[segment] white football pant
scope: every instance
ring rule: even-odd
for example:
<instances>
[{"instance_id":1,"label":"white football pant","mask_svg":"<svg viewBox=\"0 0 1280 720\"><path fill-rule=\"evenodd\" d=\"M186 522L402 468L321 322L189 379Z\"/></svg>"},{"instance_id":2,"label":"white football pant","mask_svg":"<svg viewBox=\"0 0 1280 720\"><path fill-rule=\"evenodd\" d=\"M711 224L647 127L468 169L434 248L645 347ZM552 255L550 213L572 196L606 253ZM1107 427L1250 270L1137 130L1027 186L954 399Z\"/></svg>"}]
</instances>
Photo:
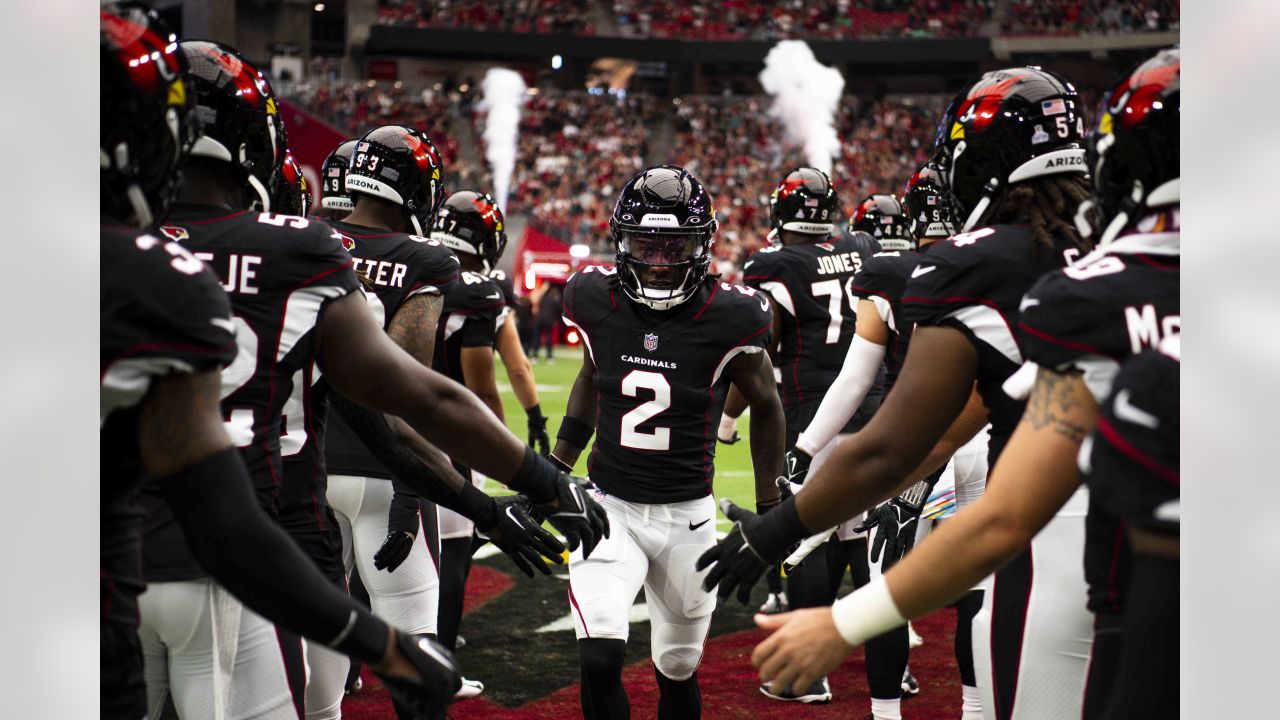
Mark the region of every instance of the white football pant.
<instances>
[{"instance_id":1,"label":"white football pant","mask_svg":"<svg viewBox=\"0 0 1280 720\"><path fill-rule=\"evenodd\" d=\"M571 554L569 596L577 640L592 638L627 640L629 633L629 612L642 586L644 590L651 628L651 651L654 664L665 677L681 682L691 677L700 663L717 597L701 588L706 571L698 572L694 566L698 557L715 544L716 504L713 496L672 504L634 504L595 490L593 494L609 515L611 537L602 539L585 561L580 548Z\"/></svg>"}]
</instances>

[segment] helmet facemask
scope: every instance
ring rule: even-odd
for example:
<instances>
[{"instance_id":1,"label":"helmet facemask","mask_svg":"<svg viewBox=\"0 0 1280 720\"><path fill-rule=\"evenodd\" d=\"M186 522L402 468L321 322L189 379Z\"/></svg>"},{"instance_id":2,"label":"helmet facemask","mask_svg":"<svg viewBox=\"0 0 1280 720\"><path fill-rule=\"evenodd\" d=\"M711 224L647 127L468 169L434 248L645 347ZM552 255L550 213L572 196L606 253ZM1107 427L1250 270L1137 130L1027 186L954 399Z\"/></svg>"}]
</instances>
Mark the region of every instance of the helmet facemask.
<instances>
[{"instance_id":1,"label":"helmet facemask","mask_svg":"<svg viewBox=\"0 0 1280 720\"><path fill-rule=\"evenodd\" d=\"M617 262L621 284L628 298L656 310L667 310L680 304L695 294L707 273L710 260L710 236L702 233L649 233L624 231L617 236Z\"/></svg>"}]
</instances>

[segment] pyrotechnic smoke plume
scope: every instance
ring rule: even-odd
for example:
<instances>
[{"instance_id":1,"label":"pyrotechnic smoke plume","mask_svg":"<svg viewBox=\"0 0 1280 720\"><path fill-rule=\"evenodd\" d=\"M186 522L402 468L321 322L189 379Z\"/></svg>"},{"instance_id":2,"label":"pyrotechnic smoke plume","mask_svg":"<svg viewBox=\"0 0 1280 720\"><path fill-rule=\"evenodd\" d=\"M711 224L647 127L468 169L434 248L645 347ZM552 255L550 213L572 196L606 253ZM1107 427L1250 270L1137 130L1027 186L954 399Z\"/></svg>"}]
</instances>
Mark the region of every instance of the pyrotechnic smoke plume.
<instances>
[{"instance_id":1,"label":"pyrotechnic smoke plume","mask_svg":"<svg viewBox=\"0 0 1280 720\"><path fill-rule=\"evenodd\" d=\"M482 81L483 98L479 107L488 111L483 135L486 146L486 157L492 169L495 198L503 212L508 212L507 199L517 153L520 111L526 97L526 85L519 73L506 68L490 68Z\"/></svg>"},{"instance_id":2,"label":"pyrotechnic smoke plume","mask_svg":"<svg viewBox=\"0 0 1280 720\"><path fill-rule=\"evenodd\" d=\"M765 57L765 67L758 76L765 90L774 98L770 113L782 121L788 141L802 145L809 165L830 173L835 155L839 154L839 141L835 127L835 116L845 81L839 71L818 62L809 46L802 40L785 40L777 43Z\"/></svg>"}]
</instances>

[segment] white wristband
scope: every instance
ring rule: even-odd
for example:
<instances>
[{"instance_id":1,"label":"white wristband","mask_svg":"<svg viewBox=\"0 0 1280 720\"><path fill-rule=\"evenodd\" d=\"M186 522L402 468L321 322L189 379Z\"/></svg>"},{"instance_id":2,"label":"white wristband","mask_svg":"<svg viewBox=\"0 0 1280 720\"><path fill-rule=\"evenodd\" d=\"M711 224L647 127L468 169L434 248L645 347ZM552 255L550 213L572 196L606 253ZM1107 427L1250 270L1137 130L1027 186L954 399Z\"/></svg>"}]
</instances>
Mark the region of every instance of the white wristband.
<instances>
[{"instance_id":1,"label":"white wristband","mask_svg":"<svg viewBox=\"0 0 1280 720\"><path fill-rule=\"evenodd\" d=\"M832 607L833 621L841 637L851 646L861 645L868 639L878 636L903 624L907 621L899 611L889 592L884 576L879 576L858 590L836 601Z\"/></svg>"}]
</instances>

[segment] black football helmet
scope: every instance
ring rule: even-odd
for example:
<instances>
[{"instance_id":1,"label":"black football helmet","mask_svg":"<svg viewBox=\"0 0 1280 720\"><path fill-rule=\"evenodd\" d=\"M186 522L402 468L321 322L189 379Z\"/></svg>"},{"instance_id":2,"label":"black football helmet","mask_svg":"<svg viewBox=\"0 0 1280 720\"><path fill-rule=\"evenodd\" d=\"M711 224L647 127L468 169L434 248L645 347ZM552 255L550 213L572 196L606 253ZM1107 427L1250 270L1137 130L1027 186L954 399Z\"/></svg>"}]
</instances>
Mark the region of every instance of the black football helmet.
<instances>
[{"instance_id":1,"label":"black football helmet","mask_svg":"<svg viewBox=\"0 0 1280 720\"><path fill-rule=\"evenodd\" d=\"M874 237L884 251L909 250L915 247L915 239L910 229L909 219L901 202L894 195L876 194L868 197L862 201L848 222L848 230L864 232Z\"/></svg>"},{"instance_id":2,"label":"black football helmet","mask_svg":"<svg viewBox=\"0 0 1280 720\"><path fill-rule=\"evenodd\" d=\"M430 138L422 131L402 125L387 125L368 132L357 141L345 179L347 193L358 193L380 198L404 207L416 235L423 235L425 228L430 228L434 215L445 195L441 178L442 166L439 155Z\"/></svg>"},{"instance_id":3,"label":"black football helmet","mask_svg":"<svg viewBox=\"0 0 1280 720\"><path fill-rule=\"evenodd\" d=\"M177 195L183 162L199 134L183 55L176 49L177 38L153 11L133 3L109 4L100 7L100 197L104 214L143 227L163 218Z\"/></svg>"},{"instance_id":4,"label":"black football helmet","mask_svg":"<svg viewBox=\"0 0 1280 720\"><path fill-rule=\"evenodd\" d=\"M828 175L819 169L810 167L800 167L789 172L776 187L770 199L770 214L771 226L776 230L828 237L832 234L834 222L840 213L837 194Z\"/></svg>"},{"instance_id":5,"label":"black football helmet","mask_svg":"<svg viewBox=\"0 0 1280 720\"><path fill-rule=\"evenodd\" d=\"M1108 243L1133 222L1139 220L1148 208L1180 204L1180 48L1164 49L1141 64L1105 94L1099 114L1098 124L1087 143L1087 162L1092 174L1094 190L1091 198L1080 205L1076 223L1084 237L1099 237L1099 244Z\"/></svg>"},{"instance_id":6,"label":"black football helmet","mask_svg":"<svg viewBox=\"0 0 1280 720\"><path fill-rule=\"evenodd\" d=\"M700 181L686 170L678 166L663 165L649 168L632 177L622 189L610 223L615 245L618 276L625 294L629 299L657 310L666 310L678 305L694 295L707 275L717 223L712 198Z\"/></svg>"},{"instance_id":7,"label":"black football helmet","mask_svg":"<svg viewBox=\"0 0 1280 720\"><path fill-rule=\"evenodd\" d=\"M929 167L925 166L912 175L905 186L902 203L907 214L910 231L917 241L944 239L955 233L951 210L948 198L935 174Z\"/></svg>"},{"instance_id":8,"label":"black football helmet","mask_svg":"<svg viewBox=\"0 0 1280 720\"><path fill-rule=\"evenodd\" d=\"M496 202L489 194L474 190L461 190L448 195L437 211L433 220L430 238L439 241L454 251L478 256L482 261L486 275L490 273L505 250L507 240L503 215Z\"/></svg>"},{"instance_id":9,"label":"black football helmet","mask_svg":"<svg viewBox=\"0 0 1280 720\"><path fill-rule=\"evenodd\" d=\"M323 164L321 186L321 208L341 213L350 213L355 207L345 186L346 174L357 143L356 138L343 142L328 155Z\"/></svg>"},{"instance_id":10,"label":"black football helmet","mask_svg":"<svg viewBox=\"0 0 1280 720\"><path fill-rule=\"evenodd\" d=\"M272 207L274 212L305 217L309 212L313 201L309 187L302 169L295 159L291 151L286 150L284 160L273 178L272 191Z\"/></svg>"},{"instance_id":11,"label":"black football helmet","mask_svg":"<svg viewBox=\"0 0 1280 720\"><path fill-rule=\"evenodd\" d=\"M972 229L994 198L1005 186L1054 173L1086 173L1083 140L1084 131L1079 98L1073 85L1060 76L1037 67L1017 67L988 72L962 90L948 105L937 129L932 163L946 192L950 195L958 218L963 218L962 231Z\"/></svg>"},{"instance_id":12,"label":"black football helmet","mask_svg":"<svg viewBox=\"0 0 1280 720\"><path fill-rule=\"evenodd\" d=\"M228 162L235 168L249 192L251 207L271 212L271 184L284 158L285 146L276 100L263 74L247 62L234 48L210 41L184 41L178 45L189 64L192 90L196 99L196 114L202 124L203 134L194 145L191 155Z\"/></svg>"}]
</instances>

